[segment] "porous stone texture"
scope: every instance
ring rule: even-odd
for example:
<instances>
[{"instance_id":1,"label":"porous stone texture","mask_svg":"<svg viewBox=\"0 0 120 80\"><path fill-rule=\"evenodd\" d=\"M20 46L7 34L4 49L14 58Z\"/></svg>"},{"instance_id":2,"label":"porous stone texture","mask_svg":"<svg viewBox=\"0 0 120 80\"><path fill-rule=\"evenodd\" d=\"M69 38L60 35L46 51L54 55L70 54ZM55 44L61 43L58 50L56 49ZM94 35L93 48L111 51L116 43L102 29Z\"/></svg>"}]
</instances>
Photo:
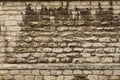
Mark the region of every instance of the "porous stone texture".
<instances>
[{"instance_id":1,"label":"porous stone texture","mask_svg":"<svg viewBox=\"0 0 120 80\"><path fill-rule=\"evenodd\" d=\"M0 1L0 80L120 80L120 40L120 9L119 11L120 1L111 1L107 0L101 1L91 1L70 1L68 4L67 1L41 1L43 2L35 1Z\"/></svg>"}]
</instances>

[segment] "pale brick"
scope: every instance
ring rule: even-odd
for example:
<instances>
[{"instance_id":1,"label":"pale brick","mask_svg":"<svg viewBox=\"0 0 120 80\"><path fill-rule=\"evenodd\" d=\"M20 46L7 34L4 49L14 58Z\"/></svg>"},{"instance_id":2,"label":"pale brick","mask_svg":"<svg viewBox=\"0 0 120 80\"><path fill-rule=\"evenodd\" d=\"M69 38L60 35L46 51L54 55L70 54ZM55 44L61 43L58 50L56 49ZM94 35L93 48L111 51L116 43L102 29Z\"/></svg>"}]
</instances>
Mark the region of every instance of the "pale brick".
<instances>
[{"instance_id":1,"label":"pale brick","mask_svg":"<svg viewBox=\"0 0 120 80\"><path fill-rule=\"evenodd\" d=\"M73 80L74 76L66 76L65 75L64 80Z\"/></svg>"},{"instance_id":2,"label":"pale brick","mask_svg":"<svg viewBox=\"0 0 120 80\"><path fill-rule=\"evenodd\" d=\"M111 70L105 70L104 73L104 75L112 75L113 71Z\"/></svg>"},{"instance_id":3,"label":"pale brick","mask_svg":"<svg viewBox=\"0 0 120 80\"><path fill-rule=\"evenodd\" d=\"M42 77L43 76L35 76L35 80L43 80Z\"/></svg>"},{"instance_id":4,"label":"pale brick","mask_svg":"<svg viewBox=\"0 0 120 80\"><path fill-rule=\"evenodd\" d=\"M54 47L53 52L58 53L62 53L63 52L63 48L55 48Z\"/></svg>"},{"instance_id":5,"label":"pale brick","mask_svg":"<svg viewBox=\"0 0 120 80\"><path fill-rule=\"evenodd\" d=\"M60 70L51 70L51 75L61 75L62 73L62 71Z\"/></svg>"},{"instance_id":6,"label":"pale brick","mask_svg":"<svg viewBox=\"0 0 120 80\"><path fill-rule=\"evenodd\" d=\"M115 52L115 48L104 48L105 53L106 52L109 52L114 53Z\"/></svg>"},{"instance_id":7,"label":"pale brick","mask_svg":"<svg viewBox=\"0 0 120 80\"><path fill-rule=\"evenodd\" d=\"M24 76L22 75L14 75L14 79L17 80L24 80Z\"/></svg>"},{"instance_id":8,"label":"pale brick","mask_svg":"<svg viewBox=\"0 0 120 80\"><path fill-rule=\"evenodd\" d=\"M113 76L113 74L110 78L113 80L119 80L120 78L119 76Z\"/></svg>"},{"instance_id":9,"label":"pale brick","mask_svg":"<svg viewBox=\"0 0 120 80\"><path fill-rule=\"evenodd\" d=\"M10 73L12 75L20 74L19 70L11 70Z\"/></svg>"},{"instance_id":10,"label":"pale brick","mask_svg":"<svg viewBox=\"0 0 120 80\"><path fill-rule=\"evenodd\" d=\"M3 80L12 80L13 78L13 76L9 75L4 75L3 78Z\"/></svg>"},{"instance_id":11,"label":"pale brick","mask_svg":"<svg viewBox=\"0 0 120 80\"><path fill-rule=\"evenodd\" d=\"M99 62L100 62L100 58L96 57L89 57L91 58L85 58L87 59L84 61L90 62L94 62L92 63Z\"/></svg>"},{"instance_id":12,"label":"pale brick","mask_svg":"<svg viewBox=\"0 0 120 80\"><path fill-rule=\"evenodd\" d=\"M99 76L99 80L109 80L109 77L102 75L104 76Z\"/></svg>"},{"instance_id":13,"label":"pale brick","mask_svg":"<svg viewBox=\"0 0 120 80\"><path fill-rule=\"evenodd\" d=\"M43 51L46 52L51 52L53 50L50 48L43 48Z\"/></svg>"},{"instance_id":14,"label":"pale brick","mask_svg":"<svg viewBox=\"0 0 120 80\"><path fill-rule=\"evenodd\" d=\"M50 75L50 71L46 70L41 70L40 73L42 75Z\"/></svg>"},{"instance_id":15,"label":"pale brick","mask_svg":"<svg viewBox=\"0 0 120 80\"><path fill-rule=\"evenodd\" d=\"M91 74L92 72L93 71L84 70L83 73L86 74Z\"/></svg>"},{"instance_id":16,"label":"pale brick","mask_svg":"<svg viewBox=\"0 0 120 80\"><path fill-rule=\"evenodd\" d=\"M113 62L113 58L107 58L109 57L105 58L101 58L103 59L100 61L105 62L109 62L107 63Z\"/></svg>"},{"instance_id":17,"label":"pale brick","mask_svg":"<svg viewBox=\"0 0 120 80\"><path fill-rule=\"evenodd\" d=\"M73 74L78 75L82 74L82 71L80 70L75 70L74 69Z\"/></svg>"},{"instance_id":18,"label":"pale brick","mask_svg":"<svg viewBox=\"0 0 120 80\"><path fill-rule=\"evenodd\" d=\"M86 47L92 47L92 43L85 43L81 46Z\"/></svg>"},{"instance_id":19,"label":"pale brick","mask_svg":"<svg viewBox=\"0 0 120 80\"><path fill-rule=\"evenodd\" d=\"M98 48L102 47L105 47L105 44L103 43L93 43L93 47L100 47Z\"/></svg>"},{"instance_id":20,"label":"pale brick","mask_svg":"<svg viewBox=\"0 0 120 80\"><path fill-rule=\"evenodd\" d=\"M9 73L9 71L7 70L0 70L0 75L8 75Z\"/></svg>"},{"instance_id":21,"label":"pale brick","mask_svg":"<svg viewBox=\"0 0 120 80\"><path fill-rule=\"evenodd\" d=\"M4 24L7 26L14 26L18 25L17 22L18 21L4 21Z\"/></svg>"},{"instance_id":22,"label":"pale brick","mask_svg":"<svg viewBox=\"0 0 120 80\"><path fill-rule=\"evenodd\" d=\"M20 74L27 75L31 75L31 71L29 70L20 70Z\"/></svg>"},{"instance_id":23,"label":"pale brick","mask_svg":"<svg viewBox=\"0 0 120 80\"><path fill-rule=\"evenodd\" d=\"M74 51L81 51L79 52L83 51L83 48L74 48Z\"/></svg>"},{"instance_id":24,"label":"pale brick","mask_svg":"<svg viewBox=\"0 0 120 80\"><path fill-rule=\"evenodd\" d=\"M120 70L113 70L113 75L120 75Z\"/></svg>"},{"instance_id":25,"label":"pale brick","mask_svg":"<svg viewBox=\"0 0 120 80\"><path fill-rule=\"evenodd\" d=\"M32 75L39 75L39 70L33 70L32 73Z\"/></svg>"},{"instance_id":26,"label":"pale brick","mask_svg":"<svg viewBox=\"0 0 120 80\"><path fill-rule=\"evenodd\" d=\"M63 49L65 50L63 51L67 52L71 52L72 50L72 48L67 47Z\"/></svg>"},{"instance_id":27,"label":"pale brick","mask_svg":"<svg viewBox=\"0 0 120 80\"><path fill-rule=\"evenodd\" d=\"M64 80L64 76L58 76L56 80Z\"/></svg>"},{"instance_id":28,"label":"pale brick","mask_svg":"<svg viewBox=\"0 0 120 80\"><path fill-rule=\"evenodd\" d=\"M90 57L92 55L89 53L81 53L82 57Z\"/></svg>"},{"instance_id":29,"label":"pale brick","mask_svg":"<svg viewBox=\"0 0 120 80\"><path fill-rule=\"evenodd\" d=\"M44 76L44 80L56 80L56 77L54 76Z\"/></svg>"},{"instance_id":30,"label":"pale brick","mask_svg":"<svg viewBox=\"0 0 120 80\"><path fill-rule=\"evenodd\" d=\"M65 75L72 75L72 73L73 75L72 70L64 70L63 73Z\"/></svg>"},{"instance_id":31,"label":"pale brick","mask_svg":"<svg viewBox=\"0 0 120 80\"><path fill-rule=\"evenodd\" d=\"M103 38L99 38L99 41L102 42L110 42L110 38L109 37L105 37Z\"/></svg>"},{"instance_id":32,"label":"pale brick","mask_svg":"<svg viewBox=\"0 0 120 80\"><path fill-rule=\"evenodd\" d=\"M86 77L90 80L99 80L97 75L89 75Z\"/></svg>"},{"instance_id":33,"label":"pale brick","mask_svg":"<svg viewBox=\"0 0 120 80\"><path fill-rule=\"evenodd\" d=\"M94 75L95 73L96 75L99 74L103 74L103 71L101 70L102 71L98 70L94 70L92 71Z\"/></svg>"},{"instance_id":34,"label":"pale brick","mask_svg":"<svg viewBox=\"0 0 120 80\"><path fill-rule=\"evenodd\" d=\"M34 80L34 76L25 76L25 80Z\"/></svg>"}]
</instances>

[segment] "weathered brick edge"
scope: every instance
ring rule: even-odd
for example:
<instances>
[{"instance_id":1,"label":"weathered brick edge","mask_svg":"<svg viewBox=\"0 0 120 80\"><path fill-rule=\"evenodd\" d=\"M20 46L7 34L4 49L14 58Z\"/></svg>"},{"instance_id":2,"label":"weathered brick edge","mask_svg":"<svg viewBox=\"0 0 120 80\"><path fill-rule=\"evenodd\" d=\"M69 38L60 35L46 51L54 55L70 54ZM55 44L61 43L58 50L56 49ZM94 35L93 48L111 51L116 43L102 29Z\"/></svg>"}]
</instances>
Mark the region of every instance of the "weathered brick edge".
<instances>
[{"instance_id":1,"label":"weathered brick edge","mask_svg":"<svg viewBox=\"0 0 120 80\"><path fill-rule=\"evenodd\" d=\"M34 69L39 70L37 69L42 70L47 70L45 69L50 70L65 70L63 69L70 70L75 70L73 69L78 70L107 70L105 69L109 70L113 70L112 69L116 70L120 70L120 64L112 64L114 63L110 64L95 64L85 63L83 64L48 64L50 65L46 64L0 64L0 70L13 70L18 69L22 70L29 69Z\"/></svg>"}]
</instances>

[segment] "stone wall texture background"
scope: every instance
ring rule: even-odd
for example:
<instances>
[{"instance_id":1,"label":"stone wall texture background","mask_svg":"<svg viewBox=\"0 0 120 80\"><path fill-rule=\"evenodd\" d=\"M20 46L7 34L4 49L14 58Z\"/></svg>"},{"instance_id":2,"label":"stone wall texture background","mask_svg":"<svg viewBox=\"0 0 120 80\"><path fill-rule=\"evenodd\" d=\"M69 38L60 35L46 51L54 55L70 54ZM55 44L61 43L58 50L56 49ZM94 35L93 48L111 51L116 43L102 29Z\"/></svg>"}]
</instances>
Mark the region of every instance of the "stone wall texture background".
<instances>
[{"instance_id":1,"label":"stone wall texture background","mask_svg":"<svg viewBox=\"0 0 120 80\"><path fill-rule=\"evenodd\" d=\"M64 15L64 10L62 16L59 14L53 15L54 9L52 13L53 8L59 8L61 5L61 1L32 1L34 2L28 1L1 1L0 4L0 80L120 80L120 22L120 1L112 1L112 3L109 1L70 1L68 6L66 1L63 1L62 7L66 7L65 12L68 11ZM44 6L48 8L52 8L51 13L42 13L38 15L40 8L41 10ZM105 11L99 17L95 17L97 12L102 7ZM77 14L74 10L78 10L78 11L83 10L83 15ZM43 20L44 17L48 16L49 18ZM61 18L60 19L56 19L55 15L56 16ZM73 10L71 13L68 10ZM48 11L46 9L42 9L46 11L44 12ZM41 17L35 17L39 15ZM67 15L69 13L71 15ZM101 18L102 15L102 20ZM91 19L88 18L93 18ZM58 20L58 25L57 23Z\"/></svg>"}]
</instances>

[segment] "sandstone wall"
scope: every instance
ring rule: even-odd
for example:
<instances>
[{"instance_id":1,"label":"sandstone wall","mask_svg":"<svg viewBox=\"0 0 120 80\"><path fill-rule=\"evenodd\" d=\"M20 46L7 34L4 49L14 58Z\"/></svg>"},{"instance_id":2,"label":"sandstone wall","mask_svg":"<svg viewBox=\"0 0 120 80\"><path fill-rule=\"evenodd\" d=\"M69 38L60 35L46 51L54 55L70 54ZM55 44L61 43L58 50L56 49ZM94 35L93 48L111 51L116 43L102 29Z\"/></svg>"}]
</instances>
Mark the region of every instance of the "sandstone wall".
<instances>
[{"instance_id":1,"label":"sandstone wall","mask_svg":"<svg viewBox=\"0 0 120 80\"><path fill-rule=\"evenodd\" d=\"M88 24L90 23L85 23L85 25L77 25L74 23L81 23L77 21L83 21L82 19L78 20L70 20L71 25L66 25L64 22L68 21L63 19L62 24L56 24L53 22L58 20L48 21L51 25L40 25L32 24L27 22L26 23L24 18L27 18L25 17L26 7L30 4L32 4L32 9L36 11L42 8L42 4L45 6L59 8L62 2L58 1L44 2L45 1L40 2L36 1L32 2L28 1L24 2L19 1L13 2L12 1L4 2L0 1L0 25L1 23L0 40L0 80L56 80L120 80L120 63L119 65L120 59L120 36L119 32L120 28L120 23L119 16L120 11L119 7L120 5L120 1L113 1L112 6L114 10L113 9L114 16L118 16L118 20L114 20L104 21L99 25L99 21L95 18L95 14L98 9L99 9L98 2L98 1L74 1L70 1L68 9L72 10L76 7L81 9L88 8L92 8L91 11L91 17L95 19L94 21L88 21L86 22L91 22L89 26ZM100 3L101 3L103 9L107 10L111 6L109 1L99 1ZM63 4L64 8L66 6L67 2L64 1ZM73 11L74 15L70 16L73 17L77 14ZM100 26L93 25L91 24L94 23ZM51 18L53 19L54 17L52 14ZM29 17L33 15L28 15ZM31 21L35 18L33 16L33 18ZM111 23L109 25L109 22L113 22Z\"/></svg>"}]
</instances>

